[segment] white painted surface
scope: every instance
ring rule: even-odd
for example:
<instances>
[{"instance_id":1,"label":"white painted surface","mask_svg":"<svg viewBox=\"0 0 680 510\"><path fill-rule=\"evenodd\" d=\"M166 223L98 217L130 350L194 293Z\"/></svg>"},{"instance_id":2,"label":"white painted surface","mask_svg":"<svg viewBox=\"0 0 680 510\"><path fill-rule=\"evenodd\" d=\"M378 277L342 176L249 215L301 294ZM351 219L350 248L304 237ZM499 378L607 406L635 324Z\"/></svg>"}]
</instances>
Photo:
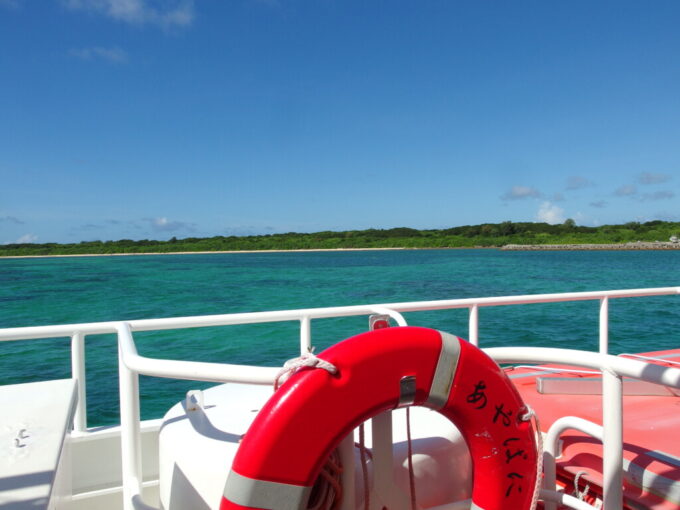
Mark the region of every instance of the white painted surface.
<instances>
[{"instance_id":1,"label":"white painted surface","mask_svg":"<svg viewBox=\"0 0 680 510\"><path fill-rule=\"evenodd\" d=\"M423 407L410 407L410 414L414 477L417 502L420 508L430 508L446 505L452 508L461 508L456 503L471 497L472 489L472 466L468 448L459 431L448 419L436 411ZM407 503L410 499L410 484L408 468L408 454L406 409L402 408L391 411L392 421L392 477L397 491ZM357 450L355 461L356 508L363 508L363 479ZM373 448L374 428L381 420L369 420L366 424L366 447ZM373 462L368 460L369 480L373 478ZM377 494L372 494L371 503L375 501L374 496L381 497ZM355 430L355 441L359 442L358 434Z\"/></svg>"},{"instance_id":2,"label":"white painted surface","mask_svg":"<svg viewBox=\"0 0 680 510\"><path fill-rule=\"evenodd\" d=\"M0 407L2 414L0 425L0 507L4 510L37 510L51 508L50 500L65 437L70 428L76 401L76 384L73 379L0 386ZM57 486L68 491L68 480L62 479ZM61 466L68 471L71 466ZM64 494L55 494L55 499Z\"/></svg>"},{"instance_id":3,"label":"white painted surface","mask_svg":"<svg viewBox=\"0 0 680 510\"><path fill-rule=\"evenodd\" d=\"M87 498L89 494L94 495L120 490L122 485L121 450L120 426L96 429L86 434L73 434L70 440L70 448L72 460L73 488L74 497L78 499ZM158 433L161 423L160 419L141 422L142 475L144 483L158 482ZM93 505L92 508L101 508Z\"/></svg>"},{"instance_id":4,"label":"white painted surface","mask_svg":"<svg viewBox=\"0 0 680 510\"><path fill-rule=\"evenodd\" d=\"M179 402L166 414L159 436L159 457L161 509L168 510L194 509L199 510L218 510L229 470L239 445L240 437L246 433L256 414L272 394L272 387L228 383L203 391L204 410L194 405L187 406L186 400ZM414 475L419 504L425 508L470 498L472 483L471 463L468 450L459 432L451 422L437 412L424 408L411 408L411 430L413 450ZM405 503L409 501L409 477L407 464L406 415L404 408L392 412L393 452L389 459L390 469L385 470L389 480L390 494L378 494L381 488L371 482L372 502L397 497ZM355 448L354 460L355 464L356 508L362 507L363 481L358 452ZM367 447L374 447L370 420L367 424ZM374 476L374 458L367 463L371 480Z\"/></svg>"},{"instance_id":5,"label":"white painted surface","mask_svg":"<svg viewBox=\"0 0 680 510\"><path fill-rule=\"evenodd\" d=\"M203 392L204 409L194 405L195 410L186 411L186 399L171 408L165 416L159 435L159 474L161 507L166 510L180 510L184 509L205 510L219 508L228 473L237 450L241 436L245 434L255 416L273 392L272 386L250 385L230 383L208 389Z\"/></svg>"}]
</instances>

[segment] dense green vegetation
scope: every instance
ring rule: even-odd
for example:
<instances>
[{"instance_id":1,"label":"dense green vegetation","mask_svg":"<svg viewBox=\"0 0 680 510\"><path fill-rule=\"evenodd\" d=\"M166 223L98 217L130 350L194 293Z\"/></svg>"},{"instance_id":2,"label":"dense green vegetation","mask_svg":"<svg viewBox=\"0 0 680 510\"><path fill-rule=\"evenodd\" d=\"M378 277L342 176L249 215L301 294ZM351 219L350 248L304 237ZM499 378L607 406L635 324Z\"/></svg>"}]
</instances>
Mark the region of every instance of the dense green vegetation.
<instances>
[{"instance_id":1,"label":"dense green vegetation","mask_svg":"<svg viewBox=\"0 0 680 510\"><path fill-rule=\"evenodd\" d=\"M272 250L405 247L409 248L499 247L508 244L587 244L622 243L640 241L668 241L670 237L680 235L680 223L653 221L644 223L632 222L621 225L607 225L596 227L577 226L573 220L567 220L562 224L532 223L528 222L516 223L508 221L497 224L484 224L436 230L418 230L410 228L375 229L335 232L293 233L247 236L217 236L209 238L189 238L164 241L149 240L87 241L71 244L46 243L42 244L9 244L0 246L0 256L79 254L154 253L212 251Z\"/></svg>"}]
</instances>

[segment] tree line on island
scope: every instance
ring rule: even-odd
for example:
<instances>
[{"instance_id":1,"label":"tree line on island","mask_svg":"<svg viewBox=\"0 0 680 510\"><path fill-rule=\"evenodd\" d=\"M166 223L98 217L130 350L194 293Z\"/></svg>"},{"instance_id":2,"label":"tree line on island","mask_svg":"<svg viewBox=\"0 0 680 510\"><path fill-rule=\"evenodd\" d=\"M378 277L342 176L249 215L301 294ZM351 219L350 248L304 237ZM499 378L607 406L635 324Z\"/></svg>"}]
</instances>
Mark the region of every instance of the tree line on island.
<instances>
[{"instance_id":1,"label":"tree line on island","mask_svg":"<svg viewBox=\"0 0 680 510\"><path fill-rule=\"evenodd\" d=\"M205 238L189 237L181 239L173 238L167 241L122 239L114 241L86 241L68 244L52 243L28 243L0 245L0 256L61 255L88 254L147 253L219 251L376 248L451 248L500 247L510 244L530 245L599 244L613 244L635 242L666 242L680 234L680 222L652 221L642 223L631 222L620 225L606 225L595 227L578 226L571 218L560 224L506 221L501 223L488 223L440 229L419 230L407 227L342 231L326 231L311 233L288 233L244 236L217 236Z\"/></svg>"}]
</instances>

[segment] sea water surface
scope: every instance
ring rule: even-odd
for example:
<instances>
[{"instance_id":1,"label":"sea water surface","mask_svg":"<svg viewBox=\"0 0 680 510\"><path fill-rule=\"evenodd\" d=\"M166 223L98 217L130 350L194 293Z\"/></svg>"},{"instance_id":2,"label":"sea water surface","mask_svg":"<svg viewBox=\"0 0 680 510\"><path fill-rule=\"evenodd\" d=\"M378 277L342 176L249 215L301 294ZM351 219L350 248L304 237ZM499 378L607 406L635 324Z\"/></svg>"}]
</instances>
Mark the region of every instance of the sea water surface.
<instances>
[{"instance_id":1,"label":"sea water surface","mask_svg":"<svg viewBox=\"0 0 680 510\"><path fill-rule=\"evenodd\" d=\"M0 259L0 328L215 314L439 299L674 286L680 286L680 251L590 251L509 252L490 250L416 250L254 253L19 259ZM286 359L296 356L299 348L299 323L287 323L136 333L135 339L141 355L174 359L280 366ZM479 338L481 346L520 345L596 349L598 342L598 301L481 308ZM620 299L610 301L610 349L613 353L657 350L680 347L680 296ZM4 384L70 377L70 340L63 338L0 343L0 382ZM118 422L118 384L116 339L112 334L86 337L88 414L89 426ZM141 377L142 417L160 417L190 389L207 387L205 383ZM366 317L312 321L312 338L318 352L336 341L367 330ZM406 313L409 324L436 328L464 337L468 334L468 310Z\"/></svg>"}]
</instances>

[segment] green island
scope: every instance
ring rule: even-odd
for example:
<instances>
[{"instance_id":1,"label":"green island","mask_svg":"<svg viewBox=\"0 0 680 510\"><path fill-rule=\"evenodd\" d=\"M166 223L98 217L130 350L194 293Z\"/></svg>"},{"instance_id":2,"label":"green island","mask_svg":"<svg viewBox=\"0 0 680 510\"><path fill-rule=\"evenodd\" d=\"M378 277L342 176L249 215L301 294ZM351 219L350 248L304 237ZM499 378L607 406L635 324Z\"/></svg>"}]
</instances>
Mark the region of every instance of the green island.
<instances>
[{"instance_id":1,"label":"green island","mask_svg":"<svg viewBox=\"0 0 680 510\"><path fill-rule=\"evenodd\" d=\"M652 221L642 223L631 222L620 225L606 225L595 227L579 226L569 218L564 223L555 225L544 223L506 221L501 223L489 223L440 229L421 230L403 227L398 228L302 233L291 232L278 234L239 236L217 236L205 238L188 237L181 239L173 238L167 241L149 240L84 241L79 243L62 244L58 243L33 243L0 245L0 256L104 255L111 254L284 250L408 248L473 248L478 247L519 249L680 249L680 222Z\"/></svg>"}]
</instances>

